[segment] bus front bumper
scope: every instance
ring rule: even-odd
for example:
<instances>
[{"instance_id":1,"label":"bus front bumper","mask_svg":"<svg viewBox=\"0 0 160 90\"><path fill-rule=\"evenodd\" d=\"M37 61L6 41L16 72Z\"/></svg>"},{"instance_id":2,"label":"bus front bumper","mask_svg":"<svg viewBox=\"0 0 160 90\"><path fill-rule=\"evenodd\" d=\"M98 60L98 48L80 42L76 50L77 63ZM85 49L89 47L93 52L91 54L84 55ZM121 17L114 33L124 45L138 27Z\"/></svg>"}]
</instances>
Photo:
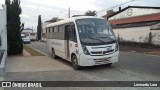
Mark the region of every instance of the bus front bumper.
<instances>
[{"instance_id":1,"label":"bus front bumper","mask_svg":"<svg viewBox=\"0 0 160 90\"><path fill-rule=\"evenodd\" d=\"M79 66L91 66L100 65L112 63L118 62L119 55L119 51L118 51L114 53L109 55L101 56L92 56L88 55L80 54L79 62Z\"/></svg>"}]
</instances>

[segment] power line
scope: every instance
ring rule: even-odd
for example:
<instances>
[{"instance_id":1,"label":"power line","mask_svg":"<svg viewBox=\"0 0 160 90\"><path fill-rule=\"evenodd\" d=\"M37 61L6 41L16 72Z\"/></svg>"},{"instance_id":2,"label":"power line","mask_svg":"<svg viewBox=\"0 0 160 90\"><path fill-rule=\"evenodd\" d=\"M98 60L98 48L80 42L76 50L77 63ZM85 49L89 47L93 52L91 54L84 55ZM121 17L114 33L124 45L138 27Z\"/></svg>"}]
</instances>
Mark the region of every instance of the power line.
<instances>
[{"instance_id":1,"label":"power line","mask_svg":"<svg viewBox=\"0 0 160 90\"><path fill-rule=\"evenodd\" d=\"M112 9L126 4L132 2L136 0L131 0L129 1L128 1L124 3L117 5L114 6L107 9L102 10L97 12L98 13L109 10L110 9Z\"/></svg>"}]
</instances>

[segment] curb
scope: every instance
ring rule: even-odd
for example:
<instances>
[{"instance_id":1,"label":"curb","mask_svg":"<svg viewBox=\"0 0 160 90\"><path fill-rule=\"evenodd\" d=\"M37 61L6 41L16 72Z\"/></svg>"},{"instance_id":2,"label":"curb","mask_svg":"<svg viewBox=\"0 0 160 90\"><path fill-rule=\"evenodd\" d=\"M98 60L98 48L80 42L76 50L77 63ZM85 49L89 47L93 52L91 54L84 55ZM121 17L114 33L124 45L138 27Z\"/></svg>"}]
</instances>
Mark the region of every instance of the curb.
<instances>
[{"instance_id":1,"label":"curb","mask_svg":"<svg viewBox=\"0 0 160 90\"><path fill-rule=\"evenodd\" d=\"M45 56L49 56L47 54L41 51L31 47L27 45L29 47L36 51L41 53L45 55Z\"/></svg>"},{"instance_id":2,"label":"curb","mask_svg":"<svg viewBox=\"0 0 160 90\"><path fill-rule=\"evenodd\" d=\"M23 56L33 56L31 54L24 49L23 50Z\"/></svg>"},{"instance_id":3,"label":"curb","mask_svg":"<svg viewBox=\"0 0 160 90\"><path fill-rule=\"evenodd\" d=\"M134 51L120 51L123 52L127 52L131 53L142 54L150 56L159 57L160 57L159 55L153 55L145 53L141 53Z\"/></svg>"}]
</instances>

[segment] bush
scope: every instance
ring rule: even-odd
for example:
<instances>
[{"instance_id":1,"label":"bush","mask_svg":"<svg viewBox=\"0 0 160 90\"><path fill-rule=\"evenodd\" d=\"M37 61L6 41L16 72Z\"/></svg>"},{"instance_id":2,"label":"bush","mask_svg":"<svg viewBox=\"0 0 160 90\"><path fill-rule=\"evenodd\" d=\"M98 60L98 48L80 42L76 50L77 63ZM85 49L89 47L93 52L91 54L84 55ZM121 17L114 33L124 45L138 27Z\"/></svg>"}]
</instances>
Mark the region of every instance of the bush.
<instances>
[{"instance_id":1,"label":"bush","mask_svg":"<svg viewBox=\"0 0 160 90\"><path fill-rule=\"evenodd\" d=\"M7 8L7 34L8 50L8 54L11 55L21 54L23 51L23 45L21 35L21 27L20 16L19 16L21 13L20 0L16 0L10 1L11 0L7 0L5 1Z\"/></svg>"},{"instance_id":2,"label":"bush","mask_svg":"<svg viewBox=\"0 0 160 90\"><path fill-rule=\"evenodd\" d=\"M147 48L160 48L160 45L156 45L145 42L144 43L140 42L126 41L119 41L119 45L128 46L134 47Z\"/></svg>"}]
</instances>

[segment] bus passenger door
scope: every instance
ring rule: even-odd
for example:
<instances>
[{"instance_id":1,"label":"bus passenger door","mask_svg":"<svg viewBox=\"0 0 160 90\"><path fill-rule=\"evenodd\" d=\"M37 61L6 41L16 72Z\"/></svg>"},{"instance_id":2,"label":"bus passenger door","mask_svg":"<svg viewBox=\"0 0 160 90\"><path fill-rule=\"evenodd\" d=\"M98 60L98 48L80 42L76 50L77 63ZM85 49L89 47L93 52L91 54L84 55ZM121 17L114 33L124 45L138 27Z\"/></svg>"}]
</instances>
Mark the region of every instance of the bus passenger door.
<instances>
[{"instance_id":1,"label":"bus passenger door","mask_svg":"<svg viewBox=\"0 0 160 90\"><path fill-rule=\"evenodd\" d=\"M76 53L76 50L78 46L77 45L77 38L76 33L75 24L74 23L70 23L69 36L69 48L70 52L69 50L71 56L71 53L74 53L72 52ZM71 60L71 57L70 58Z\"/></svg>"},{"instance_id":2,"label":"bus passenger door","mask_svg":"<svg viewBox=\"0 0 160 90\"><path fill-rule=\"evenodd\" d=\"M65 28L65 34L66 38L65 36L66 40L66 56L68 60L70 57L69 42L69 33L70 25L66 25Z\"/></svg>"},{"instance_id":3,"label":"bus passenger door","mask_svg":"<svg viewBox=\"0 0 160 90\"><path fill-rule=\"evenodd\" d=\"M77 42L76 34L75 27L74 23L71 23L64 28L66 28L66 32L67 46L66 44L67 50L67 59L71 59L70 55L73 51L74 53L76 49L74 48L76 48L75 45Z\"/></svg>"}]
</instances>

